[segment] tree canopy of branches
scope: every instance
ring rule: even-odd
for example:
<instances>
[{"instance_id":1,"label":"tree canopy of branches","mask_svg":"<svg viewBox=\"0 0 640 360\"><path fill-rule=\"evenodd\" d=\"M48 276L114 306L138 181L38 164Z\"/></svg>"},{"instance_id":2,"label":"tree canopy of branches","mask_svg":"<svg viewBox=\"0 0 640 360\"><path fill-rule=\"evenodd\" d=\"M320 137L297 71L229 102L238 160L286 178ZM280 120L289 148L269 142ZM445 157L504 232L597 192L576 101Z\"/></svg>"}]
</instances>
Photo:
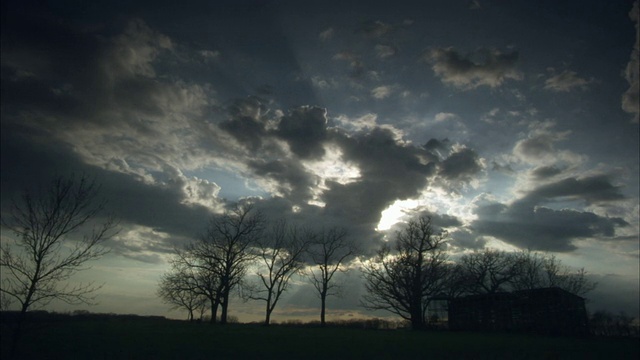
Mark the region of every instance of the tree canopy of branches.
<instances>
[{"instance_id":1,"label":"tree canopy of branches","mask_svg":"<svg viewBox=\"0 0 640 360\"><path fill-rule=\"evenodd\" d=\"M487 249L483 251L465 255L459 261L461 269L459 273L464 289L463 293L472 294L480 294L550 287L558 287L577 295L583 296L595 288L596 284L588 279L584 268L574 270L564 265L555 257L529 251L513 252L508 252L491 249Z\"/></svg>"},{"instance_id":2,"label":"tree canopy of branches","mask_svg":"<svg viewBox=\"0 0 640 360\"><path fill-rule=\"evenodd\" d=\"M584 296L588 293L596 288L597 283L589 279L584 268L574 269L562 264L560 260L555 257L529 251L523 251L514 255L518 258L521 265L521 270L514 280L512 286L514 290L530 289L548 287L558 287L577 295Z\"/></svg>"},{"instance_id":3,"label":"tree canopy of branches","mask_svg":"<svg viewBox=\"0 0 640 360\"><path fill-rule=\"evenodd\" d=\"M172 306L172 309L184 309L188 311L188 320L192 322L195 318L194 313L198 312L201 318L206 306L207 296L203 295L203 291L200 289L201 285L197 282L198 278L194 269L189 267L183 262L178 260L173 260L170 270L162 276L159 282L158 296L166 303Z\"/></svg>"},{"instance_id":4,"label":"tree canopy of branches","mask_svg":"<svg viewBox=\"0 0 640 360\"><path fill-rule=\"evenodd\" d=\"M446 262L447 258L442 248L446 234L435 234L429 217L422 217L417 220L409 221L405 229L396 233L396 241L393 249L388 245L384 245L378 252L376 257L363 266L363 271L367 293L363 298L362 304L366 308L372 310L384 310L395 314L411 322L412 329L422 329L426 323L426 312L431 297L442 291L448 280L448 273L451 268Z\"/></svg>"},{"instance_id":5,"label":"tree canopy of branches","mask_svg":"<svg viewBox=\"0 0 640 360\"><path fill-rule=\"evenodd\" d=\"M309 278L312 284L315 288L321 301L321 312L320 314L321 326L325 326L326 322L325 318L326 314L326 300L328 296L338 295L339 285L333 279L335 274L338 270L342 270L343 263L350 257L356 254L357 249L353 243L347 236L347 229L333 227L328 230L324 230L318 234L309 251L312 262L316 265L309 272Z\"/></svg>"},{"instance_id":6,"label":"tree canopy of branches","mask_svg":"<svg viewBox=\"0 0 640 360\"><path fill-rule=\"evenodd\" d=\"M462 256L459 262L462 268L462 274L465 279L466 289L468 293L475 294L487 294L499 292L508 291L515 280L522 272L524 263L521 258L514 253L509 253L492 249L486 249L481 252L477 252Z\"/></svg>"},{"instance_id":7,"label":"tree canopy of branches","mask_svg":"<svg viewBox=\"0 0 640 360\"><path fill-rule=\"evenodd\" d=\"M216 322L218 307L221 307L220 323L226 324L228 319L228 308L231 291L239 285L243 280L249 264L256 256L252 250L259 242L263 234L265 223L264 218L260 212L255 210L251 204L241 204L219 216L212 217L203 234L183 251L178 251L173 261L182 275L171 279L183 282L178 288L184 289L205 297L210 301L211 309L211 322Z\"/></svg>"},{"instance_id":8,"label":"tree canopy of branches","mask_svg":"<svg viewBox=\"0 0 640 360\"><path fill-rule=\"evenodd\" d=\"M311 240L315 237L311 231L288 225L286 221L282 220L274 223L259 243L258 250L258 257L264 268L257 272L260 282L260 290L252 289L248 298L265 301L266 305L265 325L269 325L272 312L281 296L288 288L291 277L302 270L304 266L303 258Z\"/></svg>"},{"instance_id":9,"label":"tree canopy of branches","mask_svg":"<svg viewBox=\"0 0 640 360\"><path fill-rule=\"evenodd\" d=\"M112 219L108 219L81 235L86 226L96 219L104 208L106 202L97 200L99 186L84 175L79 178L72 177L68 178L59 177L52 181L51 186L34 195L26 190L18 201L13 202L9 219L2 219L3 225L12 230L16 234L15 242L3 241L1 251L0 264L3 274L3 279L0 291L20 304L22 316L34 305L44 306L56 298L69 304L90 303L94 300L93 292L100 287L91 283L72 286L65 282L78 271L85 269L85 262L99 258L108 251L101 244L115 234L116 222ZM77 234L78 238L68 239Z\"/></svg>"}]
</instances>

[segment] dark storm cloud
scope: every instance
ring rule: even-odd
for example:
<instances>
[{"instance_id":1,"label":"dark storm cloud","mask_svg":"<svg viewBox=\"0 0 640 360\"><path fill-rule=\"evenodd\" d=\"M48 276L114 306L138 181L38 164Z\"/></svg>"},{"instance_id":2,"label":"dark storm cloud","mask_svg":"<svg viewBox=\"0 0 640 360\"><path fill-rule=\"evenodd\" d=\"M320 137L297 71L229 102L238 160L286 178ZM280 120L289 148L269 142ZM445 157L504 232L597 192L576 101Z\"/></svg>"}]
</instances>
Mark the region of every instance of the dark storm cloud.
<instances>
[{"instance_id":1,"label":"dark storm cloud","mask_svg":"<svg viewBox=\"0 0 640 360\"><path fill-rule=\"evenodd\" d=\"M563 172L562 171L562 170L554 166L541 166L536 168L531 172L531 173L534 178L539 179L543 179L550 178Z\"/></svg>"},{"instance_id":2,"label":"dark storm cloud","mask_svg":"<svg viewBox=\"0 0 640 360\"><path fill-rule=\"evenodd\" d=\"M171 52L173 45L169 38L152 30L143 21L135 19L127 22L121 32L106 35L94 29L67 26L65 22L45 19L33 27L49 41L43 41L29 30L17 31L23 27L19 24L2 33L3 49L2 66L3 122L21 124L27 132L43 131L53 138L67 143L83 156L85 162L107 167L112 162L126 164L125 158L141 167L162 168L166 159L179 160L183 153L198 154L198 145L215 137L201 120L203 111L209 104L207 87L158 77L154 66L159 59ZM29 17L24 23L29 26L39 22ZM171 136L180 133L183 137ZM23 57L31 60L22 61Z\"/></svg>"},{"instance_id":3,"label":"dark storm cloud","mask_svg":"<svg viewBox=\"0 0 640 360\"><path fill-rule=\"evenodd\" d=\"M636 37L631 53L629 61L624 72L624 76L630 87L622 94L622 109L627 112L634 114L633 122L638 123L640 116L640 32L640 1L635 1L632 8L629 12L629 18L634 22Z\"/></svg>"},{"instance_id":4,"label":"dark storm cloud","mask_svg":"<svg viewBox=\"0 0 640 360\"><path fill-rule=\"evenodd\" d=\"M448 151L450 147L449 141L448 139L438 140L434 138L431 138L423 147L437 158L441 157L441 153L444 153Z\"/></svg>"},{"instance_id":5,"label":"dark storm cloud","mask_svg":"<svg viewBox=\"0 0 640 360\"><path fill-rule=\"evenodd\" d=\"M608 177L604 175L597 175L578 179L576 178L567 178L551 184L540 186L528 194L527 198L540 198L545 199L566 197L585 200L588 203L595 203L605 201L621 200L625 197L620 193L621 187L613 185Z\"/></svg>"},{"instance_id":6,"label":"dark storm cloud","mask_svg":"<svg viewBox=\"0 0 640 360\"><path fill-rule=\"evenodd\" d=\"M8 104L8 112L28 104L32 111L41 111L54 116L59 116L58 121L113 121L113 119L95 115L115 109L132 114L154 115L162 112L156 102L146 100L163 92L164 88L154 80L155 72L149 63L162 52L172 46L169 39L152 31L140 19L129 22L122 34L109 39L105 39L83 29L66 26L45 17L40 19L28 18L19 24L11 24L3 32L2 78L4 103Z\"/></svg>"},{"instance_id":7,"label":"dark storm cloud","mask_svg":"<svg viewBox=\"0 0 640 360\"><path fill-rule=\"evenodd\" d=\"M35 189L39 186L46 186L53 176L78 176L83 173L95 178L101 186L100 196L108 200L107 210L118 219L123 231L109 243L116 253L143 261L159 261L157 254L169 252L176 243L197 235L213 211L199 203L204 202L215 207L218 185L205 180L187 178L174 166L188 155L196 158L200 137L211 138L199 122L201 108L207 104L204 88L166 79L158 79L154 65L157 59L172 50L173 44L169 38L152 30L141 20L130 20L113 35L102 28L84 28L47 16L26 18L10 16L6 23L3 13L2 100L2 203L4 212L7 202L24 188ZM134 228L140 231L160 234L158 241L139 241L123 238Z\"/></svg>"},{"instance_id":8,"label":"dark storm cloud","mask_svg":"<svg viewBox=\"0 0 640 360\"><path fill-rule=\"evenodd\" d=\"M405 199L416 196L427 184L428 178L434 175L435 165L424 160L433 160L432 156L422 149L411 146L404 146L397 143L392 132L387 129L376 128L369 133L352 137L336 136L335 141L342 149L345 160L350 161L358 165L362 177L356 182L345 184L331 183L324 197L327 212L348 218L357 224L368 224L374 228L380 218L380 212L397 199Z\"/></svg>"},{"instance_id":9,"label":"dark storm cloud","mask_svg":"<svg viewBox=\"0 0 640 360\"><path fill-rule=\"evenodd\" d=\"M271 179L277 188L276 191L279 195L289 197L296 203L304 203L311 199L311 189L315 187L317 183L317 179L311 174L307 172L300 162L294 159L279 159L277 160L255 160L248 163L249 167L253 170L255 174L263 178Z\"/></svg>"},{"instance_id":10,"label":"dark storm cloud","mask_svg":"<svg viewBox=\"0 0 640 360\"><path fill-rule=\"evenodd\" d=\"M624 219L616 217L603 217L592 212L567 209L558 210L545 207L544 204L567 199L574 200L583 200L589 203L613 201L622 199L619 188L612 185L604 175L580 179L570 178L536 188L520 199L508 205L494 202L478 205L474 212L479 218L472 223L472 228L480 234L493 236L519 247L550 251L571 251L577 249L572 240L583 238L611 238L615 236L616 228L629 225Z\"/></svg>"},{"instance_id":11,"label":"dark storm cloud","mask_svg":"<svg viewBox=\"0 0 640 360\"><path fill-rule=\"evenodd\" d=\"M160 186L145 184L142 179L119 173L109 171L85 164L70 148L50 140L46 142L37 141L33 142L31 137L16 136L16 131L4 125L2 131L1 155L3 169L12 169L8 173L3 170L2 181L3 214L10 202L4 200L14 198L23 190L35 191L40 187L46 187L54 176L79 176L83 174L95 179L100 188L99 197L107 200L106 212L114 215L125 229L132 224L146 226L155 230L187 238L197 235L212 212L203 206L183 204L184 197L181 184Z\"/></svg>"},{"instance_id":12,"label":"dark storm cloud","mask_svg":"<svg viewBox=\"0 0 640 360\"><path fill-rule=\"evenodd\" d=\"M473 89L483 85L494 87L500 86L506 79L519 80L523 77L516 67L519 55L517 51L505 53L495 49L489 49L483 48L467 55L463 55L451 47L447 48L436 48L428 50L423 56L423 60L433 64L432 68L436 75L441 78L443 83L465 90Z\"/></svg>"},{"instance_id":13,"label":"dark storm cloud","mask_svg":"<svg viewBox=\"0 0 640 360\"><path fill-rule=\"evenodd\" d=\"M282 117L278 126L277 135L287 141L292 152L303 159L315 159L322 158L325 152L323 144L327 136L327 126L326 110L318 107L304 107L304 106L292 110L289 114Z\"/></svg>"},{"instance_id":14,"label":"dark storm cloud","mask_svg":"<svg viewBox=\"0 0 640 360\"><path fill-rule=\"evenodd\" d=\"M450 156L440 163L440 167L439 174L450 180L455 180L468 181L476 174L482 170L482 166L478 154L474 151L468 148L464 148L450 155Z\"/></svg>"},{"instance_id":15,"label":"dark storm cloud","mask_svg":"<svg viewBox=\"0 0 640 360\"><path fill-rule=\"evenodd\" d=\"M227 132L231 135L239 142L253 152L257 151L262 147L264 139L267 133L265 121L261 116L264 111L264 107L258 99L250 97L245 99L237 99L227 109L231 118L219 124L219 127Z\"/></svg>"}]
</instances>

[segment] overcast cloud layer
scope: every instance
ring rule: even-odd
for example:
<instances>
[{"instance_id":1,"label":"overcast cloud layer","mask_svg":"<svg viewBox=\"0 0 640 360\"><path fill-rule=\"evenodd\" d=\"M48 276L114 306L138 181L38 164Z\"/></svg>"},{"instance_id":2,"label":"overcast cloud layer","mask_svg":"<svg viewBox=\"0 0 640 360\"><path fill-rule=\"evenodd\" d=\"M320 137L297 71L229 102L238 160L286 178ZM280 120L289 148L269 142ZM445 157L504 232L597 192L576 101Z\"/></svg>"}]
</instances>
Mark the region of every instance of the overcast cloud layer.
<instances>
[{"instance_id":1,"label":"overcast cloud layer","mask_svg":"<svg viewBox=\"0 0 640 360\"><path fill-rule=\"evenodd\" d=\"M611 279L638 299L638 37L638 2L517 2L506 4L487 1L426 2L422 5L345 2L194 2L190 6L168 3L128 5L107 3L38 5L20 1L2 2L1 115L1 184L3 217L11 201L24 187L34 189L55 175L87 173L99 179L110 211L121 220L122 232L110 242L114 252L97 266L107 272L131 267L141 270L140 281L106 278L104 310L118 312L146 311L127 301L127 291L137 286L152 292L135 295L156 304L152 286L166 266L167 255L199 234L210 216L249 196L271 218L285 217L312 226L345 226L364 253L369 255L404 222L415 215L429 213L439 227L449 230L452 256L487 246L510 250L529 249L555 253L569 265L585 268L596 277ZM313 312L314 300L290 295L289 311ZM348 299L336 300L343 314L357 312L357 289ZM638 305L604 300L601 291L596 306L618 306L637 315ZM344 279L358 289L356 276ZM256 311L245 305L247 319Z\"/></svg>"}]
</instances>

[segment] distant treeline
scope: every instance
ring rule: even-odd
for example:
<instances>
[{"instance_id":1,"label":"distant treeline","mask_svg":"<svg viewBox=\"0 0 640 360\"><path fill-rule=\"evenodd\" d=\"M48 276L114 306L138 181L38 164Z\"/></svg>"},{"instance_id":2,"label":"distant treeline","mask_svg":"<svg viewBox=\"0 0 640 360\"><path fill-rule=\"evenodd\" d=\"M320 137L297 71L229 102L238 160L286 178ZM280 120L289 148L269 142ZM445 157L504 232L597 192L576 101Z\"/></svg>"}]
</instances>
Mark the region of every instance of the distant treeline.
<instances>
[{"instance_id":1,"label":"distant treeline","mask_svg":"<svg viewBox=\"0 0 640 360\"><path fill-rule=\"evenodd\" d=\"M169 319L163 316L150 316L131 314L99 313L92 313L86 310L78 310L70 312L52 312L39 310L29 312L27 317L28 323L48 323L82 321L109 321L140 322L188 322L184 320ZM591 334L596 336L615 337L640 337L640 324L631 317L623 312L616 314L603 310L598 310L589 317ZM325 326L340 328L375 330L389 330L410 329L411 325L409 321L377 318L355 319L327 321ZM294 319L281 322L272 322L273 326L297 327L306 328L320 327L321 323L317 321L304 322ZM20 315L20 311L0 311L0 324L8 325L18 322ZM256 325L263 325L262 321L242 324L247 326ZM442 330L446 328L434 326L430 330Z\"/></svg>"},{"instance_id":2,"label":"distant treeline","mask_svg":"<svg viewBox=\"0 0 640 360\"><path fill-rule=\"evenodd\" d=\"M84 310L78 310L71 312L51 312L43 310L28 311L26 315L26 320L31 323L46 322L77 321L75 320L93 320L104 321L113 319L135 321L141 320L164 321L178 321L169 319L163 316L147 316L132 314L98 313L94 313ZM20 321L21 311L0 311L0 323L5 324L15 323Z\"/></svg>"}]
</instances>

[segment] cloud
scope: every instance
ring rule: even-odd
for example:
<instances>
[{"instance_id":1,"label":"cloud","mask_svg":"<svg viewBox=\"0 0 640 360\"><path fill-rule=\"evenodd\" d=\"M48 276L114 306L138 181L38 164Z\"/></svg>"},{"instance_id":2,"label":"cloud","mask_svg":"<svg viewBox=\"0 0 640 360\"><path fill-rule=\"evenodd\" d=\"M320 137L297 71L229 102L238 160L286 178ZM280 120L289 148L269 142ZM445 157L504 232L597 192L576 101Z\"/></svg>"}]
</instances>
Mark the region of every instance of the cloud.
<instances>
[{"instance_id":1,"label":"cloud","mask_svg":"<svg viewBox=\"0 0 640 360\"><path fill-rule=\"evenodd\" d=\"M366 35L370 37L377 38L382 37L392 32L395 28L391 25L378 20L373 21L367 21L362 23L360 28L362 32Z\"/></svg>"},{"instance_id":2,"label":"cloud","mask_svg":"<svg viewBox=\"0 0 640 360\"><path fill-rule=\"evenodd\" d=\"M374 49L378 58L384 59L393 56L397 53L397 49L395 47L387 45L377 44Z\"/></svg>"},{"instance_id":3,"label":"cloud","mask_svg":"<svg viewBox=\"0 0 640 360\"><path fill-rule=\"evenodd\" d=\"M450 141L447 139L437 140L439 139L431 138L423 147L424 149L437 159L443 158L443 153L448 153L450 146Z\"/></svg>"},{"instance_id":4,"label":"cloud","mask_svg":"<svg viewBox=\"0 0 640 360\"><path fill-rule=\"evenodd\" d=\"M371 96L379 100L385 99L386 98L390 96L392 92L393 91L391 86L379 86L371 90Z\"/></svg>"},{"instance_id":5,"label":"cloud","mask_svg":"<svg viewBox=\"0 0 640 360\"><path fill-rule=\"evenodd\" d=\"M566 163L572 165L577 165L584 161L583 157L573 152L566 150L560 150L556 149L556 143L563 141L570 135L571 131L554 131L555 123L550 121L544 122L533 122L529 125L530 131L526 139L518 140L514 147L513 152L516 157L528 163L542 165L561 163Z\"/></svg>"},{"instance_id":6,"label":"cloud","mask_svg":"<svg viewBox=\"0 0 640 360\"><path fill-rule=\"evenodd\" d=\"M375 128L372 131L352 137L334 134L334 142L342 149L344 161L355 164L360 170L360 177L355 181L345 184L334 182L327 182L328 189L322 194L322 201L326 204L323 214L329 218L341 219L366 238L378 238L373 231L380 220L381 212L398 199L406 199L418 196L428 183L428 179L435 175L435 164L429 161L435 159L423 149L411 146L405 146L395 140L395 136L389 129ZM366 246L374 247L375 243Z\"/></svg>"},{"instance_id":7,"label":"cloud","mask_svg":"<svg viewBox=\"0 0 640 360\"><path fill-rule=\"evenodd\" d=\"M322 41L327 41L333 38L333 37L335 33L334 29L331 27L326 29L319 34L319 39Z\"/></svg>"},{"instance_id":8,"label":"cloud","mask_svg":"<svg viewBox=\"0 0 640 360\"><path fill-rule=\"evenodd\" d=\"M586 90L589 84L590 84L595 80L591 79L589 80L579 77L576 72L566 70L561 73L548 78L545 82L544 88L551 91L558 92L568 92L576 88L583 90Z\"/></svg>"},{"instance_id":9,"label":"cloud","mask_svg":"<svg viewBox=\"0 0 640 360\"><path fill-rule=\"evenodd\" d=\"M423 60L433 64L432 68L436 75L446 84L464 90L474 89L481 86L497 87L503 84L505 80L509 79L514 80L521 80L524 76L515 68L519 55L517 51L505 53L495 49L489 49L483 48L464 56L451 47L447 48L434 48L427 51L423 56Z\"/></svg>"},{"instance_id":10,"label":"cloud","mask_svg":"<svg viewBox=\"0 0 640 360\"><path fill-rule=\"evenodd\" d=\"M365 74L365 66L359 55L356 54L349 51L345 51L334 55L332 60L347 61L351 69L351 74L349 75L353 78L362 78Z\"/></svg>"},{"instance_id":11,"label":"cloud","mask_svg":"<svg viewBox=\"0 0 640 360\"><path fill-rule=\"evenodd\" d=\"M620 191L620 187L612 185L610 179L605 175L598 175L578 179L576 178L567 178L553 183L540 186L529 193L528 197L545 199L558 198L583 199L588 203L595 203L599 202L621 200L624 198Z\"/></svg>"},{"instance_id":12,"label":"cloud","mask_svg":"<svg viewBox=\"0 0 640 360\"><path fill-rule=\"evenodd\" d=\"M356 131L360 131L371 130L377 126L377 115L373 113L369 113L362 116L355 118L350 118L345 115L341 115L335 118L335 121L339 124L341 128L348 129L352 129Z\"/></svg>"},{"instance_id":13,"label":"cloud","mask_svg":"<svg viewBox=\"0 0 640 360\"><path fill-rule=\"evenodd\" d=\"M562 173L562 170L558 168L555 166L541 166L536 168L531 171L531 175L536 179L540 180L550 178Z\"/></svg>"},{"instance_id":14,"label":"cloud","mask_svg":"<svg viewBox=\"0 0 640 360\"><path fill-rule=\"evenodd\" d=\"M219 124L220 129L224 130L234 137L240 143L253 152L255 152L262 148L264 139L267 133L265 120L262 116L264 108L261 102L257 98L251 97L241 99L237 99L227 109L230 115L230 118Z\"/></svg>"},{"instance_id":15,"label":"cloud","mask_svg":"<svg viewBox=\"0 0 640 360\"><path fill-rule=\"evenodd\" d=\"M612 185L606 176L594 176L585 178L568 178L535 188L519 199L507 204L479 199L474 202L474 213L477 217L470 226L477 234L492 236L523 249L565 252L577 249L573 241L579 239L592 238L604 240L615 237L617 228L630 225L620 217L604 217L588 211L580 211L566 208L559 210L544 206L559 201L584 201L588 203L603 203L623 199L618 187Z\"/></svg>"},{"instance_id":16,"label":"cloud","mask_svg":"<svg viewBox=\"0 0 640 360\"><path fill-rule=\"evenodd\" d=\"M476 152L467 148L461 148L454 152L450 156L440 163L440 167L439 174L445 178L450 180L469 181L472 177L483 169L483 165L481 160Z\"/></svg>"},{"instance_id":17,"label":"cloud","mask_svg":"<svg viewBox=\"0 0 640 360\"><path fill-rule=\"evenodd\" d=\"M457 115L452 113L448 113L440 112L441 113L437 113L434 119L436 122L440 122L445 121L451 119L455 119L459 117Z\"/></svg>"},{"instance_id":18,"label":"cloud","mask_svg":"<svg viewBox=\"0 0 640 360\"><path fill-rule=\"evenodd\" d=\"M293 110L287 115L282 117L277 129L277 134L280 138L285 139L288 143L292 152L301 158L306 159L315 158L313 159L321 158L325 152L322 144L325 140L327 136L326 128L327 122L326 113L326 109L316 107L304 106Z\"/></svg>"},{"instance_id":19,"label":"cloud","mask_svg":"<svg viewBox=\"0 0 640 360\"><path fill-rule=\"evenodd\" d=\"M638 123L640 114L640 89L639 85L640 81L640 14L640 8L639 1L635 1L632 8L629 13L630 19L635 23L636 37L629 61L623 75L629 84L629 88L625 92L622 97L622 109L627 112L634 114L633 122Z\"/></svg>"},{"instance_id":20,"label":"cloud","mask_svg":"<svg viewBox=\"0 0 640 360\"><path fill-rule=\"evenodd\" d=\"M149 77L155 77L155 71L151 65L153 61L159 54L162 49L171 49L173 46L172 41L166 36L152 30L141 19L133 19L128 24L124 32L112 41L113 46L112 57L108 63L111 68L107 71L112 77L122 76L141 75Z\"/></svg>"},{"instance_id":21,"label":"cloud","mask_svg":"<svg viewBox=\"0 0 640 360\"><path fill-rule=\"evenodd\" d=\"M279 159L275 160L261 159L249 161L248 165L255 175L262 179L263 186L273 195L286 197L290 199L292 205L297 205L306 203L313 198L312 190L317 183L318 179L307 171L305 167L298 161L294 159ZM265 180L269 183L264 184Z\"/></svg>"},{"instance_id":22,"label":"cloud","mask_svg":"<svg viewBox=\"0 0 640 360\"><path fill-rule=\"evenodd\" d=\"M205 62L208 62L217 60L220 56L220 52L216 50L217 51L206 50L202 50L199 52Z\"/></svg>"}]
</instances>

